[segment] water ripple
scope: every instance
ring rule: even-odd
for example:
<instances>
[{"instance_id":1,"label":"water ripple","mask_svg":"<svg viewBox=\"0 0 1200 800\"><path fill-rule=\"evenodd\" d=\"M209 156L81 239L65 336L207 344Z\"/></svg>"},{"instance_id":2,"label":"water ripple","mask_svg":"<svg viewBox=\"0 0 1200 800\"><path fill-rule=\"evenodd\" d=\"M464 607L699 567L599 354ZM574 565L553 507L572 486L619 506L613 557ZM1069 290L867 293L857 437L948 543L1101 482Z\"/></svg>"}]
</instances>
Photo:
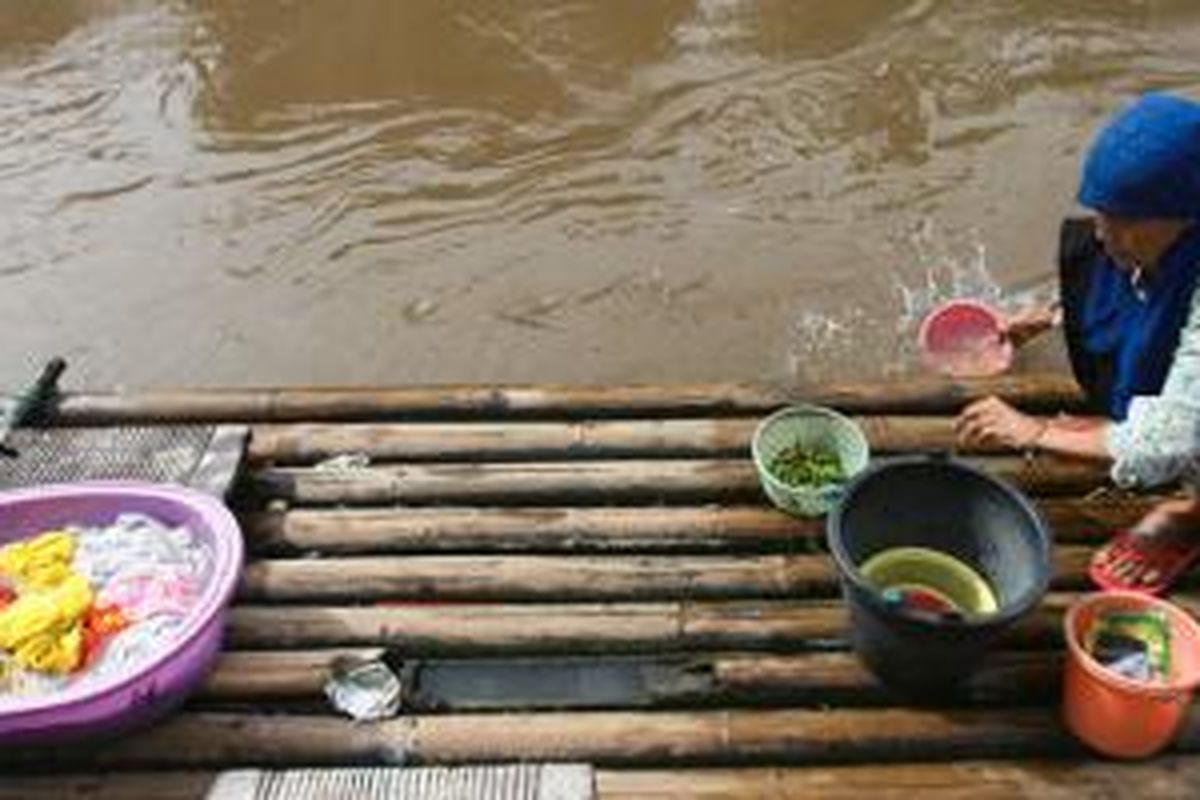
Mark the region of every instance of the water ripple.
<instances>
[{"instance_id":1,"label":"water ripple","mask_svg":"<svg viewBox=\"0 0 1200 800\"><path fill-rule=\"evenodd\" d=\"M817 360L846 369L847 336L877 337L881 354L913 312L927 273L956 289L945 263L987 267L992 287L1036 285L1050 262L1054 222L1069 206L1079 151L1103 116L1135 91L1162 87L1200 95L1194 48L1200 16L1195 0L1066 0L1059 2L948 0L551 0L483 6L473 0L296 4L287 0L133 0L127 3L0 3L0 310L19 332L0 355L0 376L28 351L86 349L134 384L173 368L184 383L201 374L229 376L283 364L266 379L316 381L346 376L344 353L315 345L311 359L279 344L295 334L339 325L347 347L375 354L400 324L441 333L435 344L397 344L416 376L494 377L524 359L521 335L551 333L566 344L540 366L557 378L593 378L580 352L593 353L605 377L661 379L661 363L679 367L670 377L763 377L792 354L818 375ZM930 221L946 234L986 243L987 259L913 246L905 233ZM151 317L179 361L148 349L138 315ZM367 362L382 372L348 377L385 380L393 363L380 353ZM52 305L65 325L46 326L34 311ZM915 288L897 300L895 282Z\"/></svg>"}]
</instances>

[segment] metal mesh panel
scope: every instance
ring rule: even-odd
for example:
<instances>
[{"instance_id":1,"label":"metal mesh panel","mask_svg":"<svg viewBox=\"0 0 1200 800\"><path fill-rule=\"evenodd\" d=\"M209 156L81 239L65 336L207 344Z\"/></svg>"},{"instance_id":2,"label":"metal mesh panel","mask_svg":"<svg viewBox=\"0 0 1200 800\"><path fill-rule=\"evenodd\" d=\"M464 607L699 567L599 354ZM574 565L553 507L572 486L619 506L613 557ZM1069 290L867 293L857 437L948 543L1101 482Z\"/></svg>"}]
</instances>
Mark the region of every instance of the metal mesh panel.
<instances>
[{"instance_id":1,"label":"metal mesh panel","mask_svg":"<svg viewBox=\"0 0 1200 800\"><path fill-rule=\"evenodd\" d=\"M18 452L17 458L0 455L0 490L40 484L100 480L133 480L184 484L221 494L227 489L240 459L245 437L245 429L208 426L144 426L134 427L19 429L13 432L7 443Z\"/></svg>"},{"instance_id":2,"label":"metal mesh panel","mask_svg":"<svg viewBox=\"0 0 1200 800\"><path fill-rule=\"evenodd\" d=\"M208 800L389 800L402 798L406 800L589 800L594 796L592 768L586 765L521 765L409 768L301 769L277 771L245 770L222 773L208 795Z\"/></svg>"}]
</instances>

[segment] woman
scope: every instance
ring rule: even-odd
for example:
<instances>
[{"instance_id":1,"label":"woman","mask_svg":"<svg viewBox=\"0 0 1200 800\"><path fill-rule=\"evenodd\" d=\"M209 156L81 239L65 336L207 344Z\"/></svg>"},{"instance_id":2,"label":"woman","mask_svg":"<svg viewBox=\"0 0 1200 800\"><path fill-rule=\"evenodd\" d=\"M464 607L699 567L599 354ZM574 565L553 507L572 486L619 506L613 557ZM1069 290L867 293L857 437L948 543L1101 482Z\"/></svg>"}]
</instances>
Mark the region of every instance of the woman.
<instances>
[{"instance_id":1,"label":"woman","mask_svg":"<svg viewBox=\"0 0 1200 800\"><path fill-rule=\"evenodd\" d=\"M1200 231L1200 104L1164 94L1149 94L1121 113L1100 133L1086 158L1078 200L1096 214L1090 224L1067 223L1060 255L1062 320L1074 371L1092 406L1104 416L1073 418L1037 418L1022 414L994 396L970 405L957 420L960 438L967 444L995 444L1110 462L1114 481L1123 487L1145 487L1181 480L1193 490L1190 497L1162 503L1135 526L1132 536L1117 537L1098 553L1092 567L1111 585L1158 590L1200 552L1200 416ZM1021 313L1009 321L1007 335L1018 345L1054 325L1058 314L1052 308Z\"/></svg>"}]
</instances>

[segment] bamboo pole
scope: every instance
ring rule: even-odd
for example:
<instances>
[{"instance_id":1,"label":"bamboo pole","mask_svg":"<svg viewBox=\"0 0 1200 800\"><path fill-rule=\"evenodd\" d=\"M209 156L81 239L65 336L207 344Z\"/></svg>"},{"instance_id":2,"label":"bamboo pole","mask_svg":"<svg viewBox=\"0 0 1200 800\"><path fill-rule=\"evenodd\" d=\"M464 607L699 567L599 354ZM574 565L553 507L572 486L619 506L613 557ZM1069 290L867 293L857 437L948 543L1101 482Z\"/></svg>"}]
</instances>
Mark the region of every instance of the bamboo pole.
<instances>
[{"instance_id":1,"label":"bamboo pole","mask_svg":"<svg viewBox=\"0 0 1200 800\"><path fill-rule=\"evenodd\" d=\"M749 702L815 702L857 705L892 704L897 698L884 690L853 653L835 652L792 655L743 655L709 658L705 656L693 657L711 665L714 701L718 704L743 704ZM1063 659L1060 653L1043 651L999 651L989 655L958 696L952 697L959 706L999 704L1008 707L1046 702L1056 698L1060 687Z\"/></svg>"},{"instance_id":2,"label":"bamboo pole","mask_svg":"<svg viewBox=\"0 0 1200 800\"><path fill-rule=\"evenodd\" d=\"M279 606L235 605L227 628L231 647L248 649L395 645L414 656L465 654L671 652L707 649L792 651L845 643L847 624L845 604L837 601L757 601L729 602L561 603L414 603L372 606ZM1016 625L1003 640L1010 647L1042 647L1060 641L1061 614L1079 595L1067 591L1049 593L1039 609ZM1194 611L1200 610L1200 598L1188 593L1174 599Z\"/></svg>"},{"instance_id":3,"label":"bamboo pole","mask_svg":"<svg viewBox=\"0 0 1200 800\"><path fill-rule=\"evenodd\" d=\"M397 645L414 655L490 652L530 652L577 649L590 652L671 645L690 638L695 642L702 637L686 637L681 629L687 612L683 603L570 605L415 604L399 606L351 607L310 606L304 607L234 606L226 632L232 647L275 648L365 645ZM841 619L840 609L811 610L811 626L831 615ZM825 619L823 627L829 629L833 624Z\"/></svg>"},{"instance_id":4,"label":"bamboo pole","mask_svg":"<svg viewBox=\"0 0 1200 800\"><path fill-rule=\"evenodd\" d=\"M757 414L796 401L829 405L860 413L951 413L973 398L997 394L1027 408L1054 411L1077 408L1081 397L1073 381L1062 374L996 378L958 383L935 379L917 379L885 384L854 384L838 386L786 387L757 384L726 384L603 387L539 385L325 388L206 389L152 390L127 393L66 393L56 405L56 424L107 424L161 422L222 422L361 421L486 418L564 418Z\"/></svg>"},{"instance_id":5,"label":"bamboo pole","mask_svg":"<svg viewBox=\"0 0 1200 800\"><path fill-rule=\"evenodd\" d=\"M797 519L764 505L751 506L544 507L526 508L486 507L422 507L398 509L301 509L243 514L240 519L247 541L254 551L265 555L319 551L330 556L372 553L469 552L640 552L773 551L799 547L826 534L824 518ZM1127 528L1164 498L1121 496L1117 499L1102 497L1040 498L1037 504L1057 543L1096 543L1115 530Z\"/></svg>"},{"instance_id":6,"label":"bamboo pole","mask_svg":"<svg viewBox=\"0 0 1200 800\"><path fill-rule=\"evenodd\" d=\"M642 676L643 684L627 686L627 696L607 701L605 705L635 708L832 703L857 706L886 705L896 700L879 685L851 652L831 652L778 655L700 653L633 657L617 656L449 660L409 658L404 663L413 669L414 684L406 688L405 712L492 710L526 710L542 708L597 708L597 697L585 691L566 699L557 694L545 701L522 683L493 698L462 700L425 686L425 678L442 670L469 668L490 674L492 682L503 686L504 676L535 669L539 675L604 675L606 669ZM323 702L323 690L338 662L364 662L383 656L384 648L336 648L315 650L226 651L198 695L199 701L265 704L281 701ZM1050 700L1057 690L1062 666L1061 656L1050 651L994 653L981 667L958 699L959 705L1027 705Z\"/></svg>"},{"instance_id":7,"label":"bamboo pole","mask_svg":"<svg viewBox=\"0 0 1200 800\"><path fill-rule=\"evenodd\" d=\"M599 420L548 422L379 423L373 424L302 423L254 426L248 452L251 460L287 464L308 464L345 453L363 453L375 461L450 461L454 460L569 459L647 455L685 457L734 455L748 452L750 437L758 418Z\"/></svg>"},{"instance_id":8,"label":"bamboo pole","mask_svg":"<svg viewBox=\"0 0 1200 800\"><path fill-rule=\"evenodd\" d=\"M254 426L248 452L251 460L287 465L309 464L345 453L363 453L375 461L540 460L609 457L716 457L748 455L752 433L762 417L695 419L649 419L540 422L381 423L373 424L305 423ZM953 416L860 416L856 418L874 452L929 451L954 451L958 446ZM968 452L1003 453L1003 448L976 448Z\"/></svg>"},{"instance_id":9,"label":"bamboo pole","mask_svg":"<svg viewBox=\"0 0 1200 800\"><path fill-rule=\"evenodd\" d=\"M1074 759L1014 761L962 761L951 764L900 764L806 768L679 769L665 770L598 770L595 776L598 800L721 800L734 797L771 798L775 800L908 800L963 800L1079 800L1136 796L1141 800L1182 800L1193 796L1200 783L1200 756L1166 755L1147 763L1136 764Z\"/></svg>"},{"instance_id":10,"label":"bamboo pole","mask_svg":"<svg viewBox=\"0 0 1200 800\"><path fill-rule=\"evenodd\" d=\"M1058 708L948 712L904 709L774 710L736 710L676 712L565 712L415 716L363 725L328 716L183 713L149 731L92 751L59 752L58 761L113 769L158 767L225 768L242 765L449 764L520 762L587 762L599 765L660 765L777 763L814 764L1079 755L1083 750L1060 725ZM1177 751L1194 752L1200 745L1200 710L1192 710L1173 745ZM45 753L15 750L0 753L0 763L38 763Z\"/></svg>"},{"instance_id":11,"label":"bamboo pole","mask_svg":"<svg viewBox=\"0 0 1200 800\"><path fill-rule=\"evenodd\" d=\"M754 466L746 460L638 460L566 462L430 464L326 470L294 468L266 468L249 474L250 485L262 496L304 505L413 503L422 504L486 503L505 505L535 503L568 504L578 502L613 504L647 502L709 502L745 500L762 496ZM1106 484L1105 470L1087 463L1045 458L991 457L967 461L1035 494L1078 494Z\"/></svg>"},{"instance_id":12,"label":"bamboo pole","mask_svg":"<svg viewBox=\"0 0 1200 800\"><path fill-rule=\"evenodd\" d=\"M249 601L307 601L409 599L484 601L550 600L554 601L668 599L809 595L836 591L835 576L824 556L549 556L416 556L325 559L268 560L250 563L244 572L240 596Z\"/></svg>"},{"instance_id":13,"label":"bamboo pole","mask_svg":"<svg viewBox=\"0 0 1200 800\"><path fill-rule=\"evenodd\" d=\"M772 554L768 555L583 556L579 555L515 555L379 556L344 558L261 560L248 564L243 573L240 596L248 601L426 600L505 601L620 601L662 599L727 599L761 597L835 596L839 581L830 559L825 555ZM1054 549L1055 585L1062 588L1084 588L1092 549L1068 545Z\"/></svg>"},{"instance_id":14,"label":"bamboo pole","mask_svg":"<svg viewBox=\"0 0 1200 800\"><path fill-rule=\"evenodd\" d=\"M385 651L378 647L360 648L335 648L316 650L245 651L227 650L222 653L214 669L196 695L197 699L224 702L250 702L265 703L290 700L316 700L323 697L324 686L331 676L337 663L343 661L363 662L381 657Z\"/></svg>"},{"instance_id":15,"label":"bamboo pole","mask_svg":"<svg viewBox=\"0 0 1200 800\"><path fill-rule=\"evenodd\" d=\"M799 520L763 506L732 507L711 505L695 507L552 507L540 508L468 507L435 507L392 509L309 509L243 514L240 521L248 543L260 553L319 551L329 555L384 552L549 551L706 550L767 546L788 547L824 535L824 519Z\"/></svg>"}]
</instances>

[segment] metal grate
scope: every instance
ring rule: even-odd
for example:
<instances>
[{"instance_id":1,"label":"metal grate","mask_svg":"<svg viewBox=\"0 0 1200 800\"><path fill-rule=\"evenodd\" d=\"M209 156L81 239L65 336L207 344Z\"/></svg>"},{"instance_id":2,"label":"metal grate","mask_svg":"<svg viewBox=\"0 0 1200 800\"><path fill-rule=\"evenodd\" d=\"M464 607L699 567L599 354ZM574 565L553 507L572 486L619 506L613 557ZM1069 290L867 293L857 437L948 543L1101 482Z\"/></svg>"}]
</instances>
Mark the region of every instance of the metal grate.
<instances>
[{"instance_id":1,"label":"metal grate","mask_svg":"<svg viewBox=\"0 0 1200 800\"><path fill-rule=\"evenodd\" d=\"M497 766L470 766L447 768L360 768L269 770L238 770L221 773L209 792L206 800L552 800L591 800L594 796L593 769L587 765L547 764L520 764Z\"/></svg>"},{"instance_id":2,"label":"metal grate","mask_svg":"<svg viewBox=\"0 0 1200 800\"><path fill-rule=\"evenodd\" d=\"M144 426L134 427L19 429L11 434L7 442L19 454L15 457L0 456L0 490L41 484L101 480L129 480L178 483L223 496L232 481L243 452L247 431L244 426Z\"/></svg>"}]
</instances>

